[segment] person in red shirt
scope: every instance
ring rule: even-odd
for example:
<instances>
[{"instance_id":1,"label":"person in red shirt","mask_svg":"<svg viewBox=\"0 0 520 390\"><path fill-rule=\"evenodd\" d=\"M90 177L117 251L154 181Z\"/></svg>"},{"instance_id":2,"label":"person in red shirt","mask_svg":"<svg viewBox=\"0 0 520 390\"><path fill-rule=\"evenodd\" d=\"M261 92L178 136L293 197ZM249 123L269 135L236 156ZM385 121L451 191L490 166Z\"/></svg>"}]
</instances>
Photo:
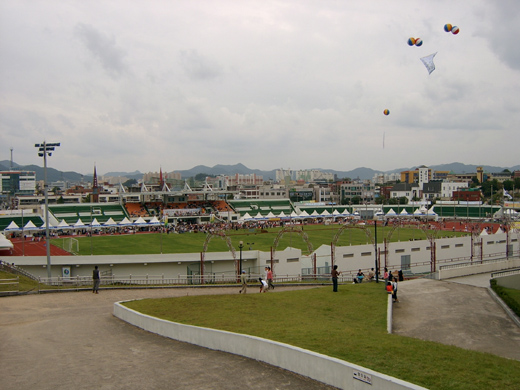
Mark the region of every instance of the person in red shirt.
<instances>
[{"instance_id":1,"label":"person in red shirt","mask_svg":"<svg viewBox=\"0 0 520 390\"><path fill-rule=\"evenodd\" d=\"M273 280L273 275L272 271L270 267L267 267L267 277L266 277L268 285L268 289L274 289Z\"/></svg>"}]
</instances>

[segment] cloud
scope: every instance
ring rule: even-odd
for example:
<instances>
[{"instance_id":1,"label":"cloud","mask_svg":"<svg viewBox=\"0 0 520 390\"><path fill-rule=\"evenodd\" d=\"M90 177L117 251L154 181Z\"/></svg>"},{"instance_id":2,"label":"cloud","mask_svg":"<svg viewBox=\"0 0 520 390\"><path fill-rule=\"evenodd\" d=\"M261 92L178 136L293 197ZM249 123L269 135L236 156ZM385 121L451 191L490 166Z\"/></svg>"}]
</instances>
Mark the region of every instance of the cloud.
<instances>
[{"instance_id":1,"label":"cloud","mask_svg":"<svg viewBox=\"0 0 520 390\"><path fill-rule=\"evenodd\" d=\"M216 61L211 60L211 59L200 54L195 50L182 50L179 55L179 60L184 71L191 80L210 80L218 78L222 75L222 70Z\"/></svg>"},{"instance_id":2,"label":"cloud","mask_svg":"<svg viewBox=\"0 0 520 390\"><path fill-rule=\"evenodd\" d=\"M78 23L75 28L75 35L85 46L91 54L101 65L111 77L117 77L127 71L127 67L124 61L126 55L125 51L117 47L115 39L104 34L93 27L82 23Z\"/></svg>"}]
</instances>

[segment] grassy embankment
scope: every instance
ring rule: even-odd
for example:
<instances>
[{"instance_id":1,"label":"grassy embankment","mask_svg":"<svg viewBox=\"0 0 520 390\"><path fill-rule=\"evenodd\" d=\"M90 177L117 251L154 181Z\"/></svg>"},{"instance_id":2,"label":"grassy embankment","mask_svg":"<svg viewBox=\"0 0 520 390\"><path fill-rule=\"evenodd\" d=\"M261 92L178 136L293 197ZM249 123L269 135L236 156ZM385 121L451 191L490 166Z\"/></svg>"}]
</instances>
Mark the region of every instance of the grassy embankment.
<instances>
[{"instance_id":1,"label":"grassy embankment","mask_svg":"<svg viewBox=\"0 0 520 390\"><path fill-rule=\"evenodd\" d=\"M129 308L172 321L253 335L297 346L341 359L435 390L447 389L456 390L520 389L520 362L495 356L490 354L466 350L452 346L395 335L389 335L386 331L386 306L387 296L382 290L382 284L369 283L360 285L341 285L339 293L333 294L328 287L278 293L256 294L239 295L201 296L137 301L126 303Z\"/></svg>"}]
</instances>

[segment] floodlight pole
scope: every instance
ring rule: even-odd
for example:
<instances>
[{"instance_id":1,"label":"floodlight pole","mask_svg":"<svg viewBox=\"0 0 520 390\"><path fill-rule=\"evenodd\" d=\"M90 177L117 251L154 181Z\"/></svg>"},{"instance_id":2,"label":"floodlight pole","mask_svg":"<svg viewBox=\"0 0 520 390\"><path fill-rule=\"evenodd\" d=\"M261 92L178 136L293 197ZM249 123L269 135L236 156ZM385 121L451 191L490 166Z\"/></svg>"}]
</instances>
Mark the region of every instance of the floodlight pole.
<instances>
[{"instance_id":1,"label":"floodlight pole","mask_svg":"<svg viewBox=\"0 0 520 390\"><path fill-rule=\"evenodd\" d=\"M243 274L242 273L242 252L244 245L243 246L243 241L240 241L238 246L240 250L240 256L239 261L240 259L239 266L239 275Z\"/></svg>"},{"instance_id":2,"label":"floodlight pole","mask_svg":"<svg viewBox=\"0 0 520 390\"><path fill-rule=\"evenodd\" d=\"M44 161L44 186L45 208L45 221L46 243L47 270L47 275L49 279L52 277L51 268L50 248L49 225L48 193L47 174L47 155L51 156L56 147L60 147L60 143L48 143L45 141L41 144L35 144L35 147L39 148L38 156L43 157Z\"/></svg>"}]
</instances>

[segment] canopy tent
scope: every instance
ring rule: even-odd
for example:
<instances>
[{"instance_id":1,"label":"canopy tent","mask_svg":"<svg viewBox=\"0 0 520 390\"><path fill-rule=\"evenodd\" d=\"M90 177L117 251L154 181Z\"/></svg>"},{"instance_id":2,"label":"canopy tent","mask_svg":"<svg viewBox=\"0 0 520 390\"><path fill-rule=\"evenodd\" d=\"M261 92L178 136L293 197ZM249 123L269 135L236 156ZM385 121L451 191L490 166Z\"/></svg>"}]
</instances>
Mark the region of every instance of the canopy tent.
<instances>
[{"instance_id":1,"label":"canopy tent","mask_svg":"<svg viewBox=\"0 0 520 390\"><path fill-rule=\"evenodd\" d=\"M32 231L39 230L39 228L31 221L30 221L24 226L23 230Z\"/></svg>"},{"instance_id":2,"label":"canopy tent","mask_svg":"<svg viewBox=\"0 0 520 390\"><path fill-rule=\"evenodd\" d=\"M91 222L90 226L93 227L97 227L97 228L101 227L101 225L98 221L97 218L93 218L95 219Z\"/></svg>"},{"instance_id":3,"label":"canopy tent","mask_svg":"<svg viewBox=\"0 0 520 390\"><path fill-rule=\"evenodd\" d=\"M344 209L342 213L340 214L343 216L348 216L350 215L350 211L349 213L348 209Z\"/></svg>"},{"instance_id":4,"label":"canopy tent","mask_svg":"<svg viewBox=\"0 0 520 390\"><path fill-rule=\"evenodd\" d=\"M312 217L316 218L320 216L318 212L315 210L309 215Z\"/></svg>"},{"instance_id":5,"label":"canopy tent","mask_svg":"<svg viewBox=\"0 0 520 390\"><path fill-rule=\"evenodd\" d=\"M148 224L149 223L145 221L143 217L140 216L137 220L133 222L133 225L138 226L147 226Z\"/></svg>"},{"instance_id":6,"label":"canopy tent","mask_svg":"<svg viewBox=\"0 0 520 390\"><path fill-rule=\"evenodd\" d=\"M86 227L86 226L82 221L80 217L78 220L73 226L75 229L81 229Z\"/></svg>"},{"instance_id":7,"label":"canopy tent","mask_svg":"<svg viewBox=\"0 0 520 390\"><path fill-rule=\"evenodd\" d=\"M12 222L3 230L8 231L17 231L22 229L13 221L10 221Z\"/></svg>"},{"instance_id":8,"label":"canopy tent","mask_svg":"<svg viewBox=\"0 0 520 390\"><path fill-rule=\"evenodd\" d=\"M390 217L397 216L397 213L391 208L386 214L386 216Z\"/></svg>"},{"instance_id":9,"label":"canopy tent","mask_svg":"<svg viewBox=\"0 0 520 390\"><path fill-rule=\"evenodd\" d=\"M132 222L126 217L120 222L119 222L118 226L131 226L132 224Z\"/></svg>"},{"instance_id":10,"label":"canopy tent","mask_svg":"<svg viewBox=\"0 0 520 390\"><path fill-rule=\"evenodd\" d=\"M246 212L240 219L246 221L246 220L250 220L253 219L250 214Z\"/></svg>"},{"instance_id":11,"label":"canopy tent","mask_svg":"<svg viewBox=\"0 0 520 390\"><path fill-rule=\"evenodd\" d=\"M283 218L288 218L286 214L282 211L279 215L278 217L282 219Z\"/></svg>"},{"instance_id":12,"label":"canopy tent","mask_svg":"<svg viewBox=\"0 0 520 390\"><path fill-rule=\"evenodd\" d=\"M157 217L158 216L154 216L149 222L150 225L157 225L161 224L161 223Z\"/></svg>"},{"instance_id":13,"label":"canopy tent","mask_svg":"<svg viewBox=\"0 0 520 390\"><path fill-rule=\"evenodd\" d=\"M256 216L253 218L256 220L264 220L267 218L265 217L259 212L258 212Z\"/></svg>"},{"instance_id":14,"label":"canopy tent","mask_svg":"<svg viewBox=\"0 0 520 390\"><path fill-rule=\"evenodd\" d=\"M47 224L44 222L40 227L41 230L45 230L47 228ZM56 227L54 225L50 224L48 225L49 229L55 229Z\"/></svg>"},{"instance_id":15,"label":"canopy tent","mask_svg":"<svg viewBox=\"0 0 520 390\"><path fill-rule=\"evenodd\" d=\"M271 218L276 218L276 217L271 211L267 214L266 218L273 219Z\"/></svg>"},{"instance_id":16,"label":"canopy tent","mask_svg":"<svg viewBox=\"0 0 520 390\"><path fill-rule=\"evenodd\" d=\"M111 216L103 225L106 227L113 227L117 226L117 224Z\"/></svg>"},{"instance_id":17,"label":"canopy tent","mask_svg":"<svg viewBox=\"0 0 520 390\"><path fill-rule=\"evenodd\" d=\"M69 224L68 225L64 219L62 219L60 223L57 226L58 229L69 229L72 227Z\"/></svg>"},{"instance_id":18,"label":"canopy tent","mask_svg":"<svg viewBox=\"0 0 520 390\"><path fill-rule=\"evenodd\" d=\"M326 217L330 217L331 215L328 210L324 210L321 214L321 216Z\"/></svg>"},{"instance_id":19,"label":"canopy tent","mask_svg":"<svg viewBox=\"0 0 520 390\"><path fill-rule=\"evenodd\" d=\"M9 250L14 248L14 246L11 241L6 238L3 234L0 234L0 250Z\"/></svg>"},{"instance_id":20,"label":"canopy tent","mask_svg":"<svg viewBox=\"0 0 520 390\"><path fill-rule=\"evenodd\" d=\"M309 215L307 211L305 210L303 210L299 215L300 218L304 218L309 217Z\"/></svg>"},{"instance_id":21,"label":"canopy tent","mask_svg":"<svg viewBox=\"0 0 520 390\"><path fill-rule=\"evenodd\" d=\"M290 218L294 219L295 218L300 218L300 216L294 211L292 211L290 215Z\"/></svg>"}]
</instances>

